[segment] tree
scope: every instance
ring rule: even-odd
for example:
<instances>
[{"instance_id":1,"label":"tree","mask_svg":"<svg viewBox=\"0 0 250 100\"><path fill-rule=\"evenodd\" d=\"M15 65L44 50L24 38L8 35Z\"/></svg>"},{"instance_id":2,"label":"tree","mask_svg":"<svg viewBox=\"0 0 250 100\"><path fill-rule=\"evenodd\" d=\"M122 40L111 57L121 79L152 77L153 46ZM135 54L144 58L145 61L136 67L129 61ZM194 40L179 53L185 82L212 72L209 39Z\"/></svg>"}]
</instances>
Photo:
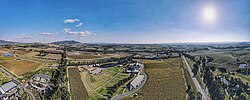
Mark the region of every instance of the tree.
<instances>
[{"instance_id":1,"label":"tree","mask_svg":"<svg viewBox=\"0 0 250 100\"><path fill-rule=\"evenodd\" d=\"M196 100L202 100L202 95L199 91L197 94L197 96Z\"/></svg>"}]
</instances>

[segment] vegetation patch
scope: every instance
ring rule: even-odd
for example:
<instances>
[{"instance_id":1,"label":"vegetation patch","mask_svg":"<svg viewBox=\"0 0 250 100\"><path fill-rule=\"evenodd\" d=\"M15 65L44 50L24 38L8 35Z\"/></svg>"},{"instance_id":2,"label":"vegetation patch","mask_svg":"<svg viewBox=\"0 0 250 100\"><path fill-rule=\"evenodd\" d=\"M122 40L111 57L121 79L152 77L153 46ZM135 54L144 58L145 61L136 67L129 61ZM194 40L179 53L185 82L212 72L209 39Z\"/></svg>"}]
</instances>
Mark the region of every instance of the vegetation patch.
<instances>
[{"instance_id":1,"label":"vegetation patch","mask_svg":"<svg viewBox=\"0 0 250 100\"><path fill-rule=\"evenodd\" d=\"M79 73L78 68L70 68L68 69L69 79L71 92L72 98L74 100L79 100L88 99L89 97L86 89L82 81L81 82L81 77Z\"/></svg>"},{"instance_id":2,"label":"vegetation patch","mask_svg":"<svg viewBox=\"0 0 250 100\"><path fill-rule=\"evenodd\" d=\"M20 76L26 73L36 69L37 68L41 65L41 63L33 62L25 60L22 60L18 61L13 58L11 59L2 60L1 59L0 64L13 73L19 76Z\"/></svg>"},{"instance_id":3,"label":"vegetation patch","mask_svg":"<svg viewBox=\"0 0 250 100\"><path fill-rule=\"evenodd\" d=\"M134 99L140 99L144 100L146 99L150 100L157 99L179 100L184 100L185 98L185 90L186 90L184 78L184 73L182 70L180 62L180 58L172 58L163 61L151 60L147 60L143 61L145 62L146 73L148 74L148 79L146 83L137 93L141 95L137 98L131 98Z\"/></svg>"}]
</instances>

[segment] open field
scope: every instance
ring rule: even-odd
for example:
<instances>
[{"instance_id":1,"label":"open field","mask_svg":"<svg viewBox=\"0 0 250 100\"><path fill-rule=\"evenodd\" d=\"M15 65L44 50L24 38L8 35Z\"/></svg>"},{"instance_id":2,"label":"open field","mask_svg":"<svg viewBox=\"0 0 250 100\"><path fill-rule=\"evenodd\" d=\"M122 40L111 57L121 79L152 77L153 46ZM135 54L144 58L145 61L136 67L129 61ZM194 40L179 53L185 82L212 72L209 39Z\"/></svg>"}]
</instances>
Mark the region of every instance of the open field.
<instances>
[{"instance_id":1,"label":"open field","mask_svg":"<svg viewBox=\"0 0 250 100\"><path fill-rule=\"evenodd\" d=\"M41 65L41 63L33 62L25 60L18 61L13 58L15 57L4 57L3 60L0 61L0 64L13 73L19 76L20 76L26 73L36 69L37 68Z\"/></svg>"},{"instance_id":2,"label":"open field","mask_svg":"<svg viewBox=\"0 0 250 100\"><path fill-rule=\"evenodd\" d=\"M72 59L94 59L98 58L113 57L119 57L117 58L122 57L123 57L127 54L122 53L112 54L99 54L91 52L76 52L72 53L68 53L68 57Z\"/></svg>"},{"instance_id":3,"label":"open field","mask_svg":"<svg viewBox=\"0 0 250 100\"><path fill-rule=\"evenodd\" d=\"M0 85L1 85L6 82L10 81L11 79L5 75L5 74L0 71Z\"/></svg>"},{"instance_id":4,"label":"open field","mask_svg":"<svg viewBox=\"0 0 250 100\"><path fill-rule=\"evenodd\" d=\"M124 67L118 67L114 66L112 67L104 68L102 72L99 74L93 75L87 72L88 71L81 72L82 81L83 81L86 88L87 88L88 94L89 94L91 99L94 99L103 98L103 96L98 96L101 95L107 95L107 87L113 86L114 84L118 83L118 81L128 77L128 74L122 73L125 69ZM119 93L120 91L122 89L119 89Z\"/></svg>"},{"instance_id":5,"label":"open field","mask_svg":"<svg viewBox=\"0 0 250 100\"><path fill-rule=\"evenodd\" d=\"M9 49L0 47L0 54L9 53L10 50Z\"/></svg>"},{"instance_id":6,"label":"open field","mask_svg":"<svg viewBox=\"0 0 250 100\"><path fill-rule=\"evenodd\" d=\"M79 73L78 68L70 68L68 69L69 79L71 92L72 98L74 100L82 100L86 99L87 100L89 97L86 89L82 81L81 82L81 77Z\"/></svg>"},{"instance_id":7,"label":"open field","mask_svg":"<svg viewBox=\"0 0 250 100\"><path fill-rule=\"evenodd\" d=\"M61 55L55 54L49 54L43 57L35 56L40 53L38 52L36 52L24 50L15 50L15 52L17 55L19 57L27 59L41 62L48 63L56 63L58 59L59 60L61 57Z\"/></svg>"},{"instance_id":8,"label":"open field","mask_svg":"<svg viewBox=\"0 0 250 100\"><path fill-rule=\"evenodd\" d=\"M208 51L200 51L189 53L190 54L197 57L202 56L208 56L213 57L214 60L213 61L208 63L209 66L222 67L230 69L228 70L233 70L238 68L237 62L237 58L238 58L242 61L245 61L250 60L249 57L250 59L250 51L244 50L240 51L234 50L210 50Z\"/></svg>"},{"instance_id":9,"label":"open field","mask_svg":"<svg viewBox=\"0 0 250 100\"><path fill-rule=\"evenodd\" d=\"M158 60L145 60L145 70L148 75L148 79L146 83L138 92L140 94L138 98L130 98L133 99L137 99L146 100L144 99L151 100L176 100L184 100L185 98L186 93L185 92L186 89L185 84L183 68L182 70L180 63L180 58L171 58L171 59L156 61Z\"/></svg>"}]
</instances>

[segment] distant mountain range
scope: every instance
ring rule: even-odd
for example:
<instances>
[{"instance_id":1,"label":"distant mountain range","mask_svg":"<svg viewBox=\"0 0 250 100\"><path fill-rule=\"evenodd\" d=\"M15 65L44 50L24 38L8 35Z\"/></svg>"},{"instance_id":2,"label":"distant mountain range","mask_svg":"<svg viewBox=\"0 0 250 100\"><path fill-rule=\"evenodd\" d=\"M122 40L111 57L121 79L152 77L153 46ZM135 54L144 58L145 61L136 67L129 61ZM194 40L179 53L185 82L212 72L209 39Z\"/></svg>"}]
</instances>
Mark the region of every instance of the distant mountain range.
<instances>
[{"instance_id":1,"label":"distant mountain range","mask_svg":"<svg viewBox=\"0 0 250 100\"><path fill-rule=\"evenodd\" d=\"M8 45L19 44L21 42L16 42L10 41L0 40L0 45Z\"/></svg>"},{"instance_id":2,"label":"distant mountain range","mask_svg":"<svg viewBox=\"0 0 250 100\"><path fill-rule=\"evenodd\" d=\"M71 40L66 40L64 41L58 41L50 43L52 44L57 44L55 45L64 44L75 44L82 43L77 41Z\"/></svg>"},{"instance_id":3,"label":"distant mountain range","mask_svg":"<svg viewBox=\"0 0 250 100\"><path fill-rule=\"evenodd\" d=\"M223 44L238 45L250 45L250 42L225 42L219 43L221 42L216 43L210 42L212 43L158 43L162 45L162 44L165 45L163 44L170 45L211 45L215 44L213 45ZM49 43L50 44L60 45L69 44L81 44L81 42L73 40L65 40L63 41L57 41ZM24 42L16 42L12 41L0 40L0 45L11 45L20 44ZM95 43L87 43L90 44L122 44L124 43L110 43L99 42ZM127 44L128 43L126 43L123 44ZM43 44L42 42L41 44Z\"/></svg>"}]
</instances>

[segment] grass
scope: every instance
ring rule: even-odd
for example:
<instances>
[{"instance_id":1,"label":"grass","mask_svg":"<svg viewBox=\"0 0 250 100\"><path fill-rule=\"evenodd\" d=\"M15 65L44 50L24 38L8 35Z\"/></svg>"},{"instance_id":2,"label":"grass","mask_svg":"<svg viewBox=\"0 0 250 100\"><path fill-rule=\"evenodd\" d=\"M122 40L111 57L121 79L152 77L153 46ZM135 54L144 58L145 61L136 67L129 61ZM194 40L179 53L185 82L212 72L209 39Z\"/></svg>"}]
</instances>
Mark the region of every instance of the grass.
<instances>
[{"instance_id":1,"label":"grass","mask_svg":"<svg viewBox=\"0 0 250 100\"><path fill-rule=\"evenodd\" d=\"M29 72L22 75L23 77L19 79L25 80L30 79L33 75L38 74L44 74L50 76L52 76L53 71L57 69L47 68L43 68L35 70Z\"/></svg>"},{"instance_id":2,"label":"grass","mask_svg":"<svg viewBox=\"0 0 250 100\"><path fill-rule=\"evenodd\" d=\"M125 70L125 68L121 67L117 67L116 66L112 67L104 68L102 72L99 74L94 75L90 74L87 72L81 72L81 78L84 84L91 99L95 100L99 98L104 98L103 96L99 96L98 94L103 95L107 94L107 92L106 88L112 86L118 82L118 81L128 77L128 74L122 73L118 73ZM122 89L119 89L119 93L120 91Z\"/></svg>"},{"instance_id":3,"label":"grass","mask_svg":"<svg viewBox=\"0 0 250 100\"><path fill-rule=\"evenodd\" d=\"M187 66L184 60L182 60L183 62L183 66L186 80L187 85L190 85L191 87L191 91L197 91L193 81L191 77L192 77L189 73ZM189 63L189 65L190 65L190 64Z\"/></svg>"},{"instance_id":4,"label":"grass","mask_svg":"<svg viewBox=\"0 0 250 100\"><path fill-rule=\"evenodd\" d=\"M105 56L99 55L101 56L95 55L91 53L84 52L83 54L83 52L78 55L68 55L69 58L76 59L88 59L101 58Z\"/></svg>"},{"instance_id":5,"label":"grass","mask_svg":"<svg viewBox=\"0 0 250 100\"><path fill-rule=\"evenodd\" d=\"M79 73L78 68L70 68L68 69L69 79L71 92L72 98L74 100L85 100L85 99L87 100L89 97L86 89L82 81L81 82L81 77Z\"/></svg>"},{"instance_id":6,"label":"grass","mask_svg":"<svg viewBox=\"0 0 250 100\"><path fill-rule=\"evenodd\" d=\"M40 53L38 52L36 52L24 50L15 50L15 54L16 53L18 57L24 58L36 61L47 63L55 63L58 61L54 59L59 59L60 59L60 55L56 54L49 54L44 57L40 58L37 56L36 55ZM49 59L49 58L53 58L53 59Z\"/></svg>"},{"instance_id":7,"label":"grass","mask_svg":"<svg viewBox=\"0 0 250 100\"><path fill-rule=\"evenodd\" d=\"M178 58L172 58L163 61L151 60L145 60L145 70L148 75L148 79L146 83L138 92L140 94L138 98L129 98L132 99L137 99L146 100L144 99L151 100L163 99L172 100L184 100L185 98L185 90L186 90L184 78L184 73L180 65L180 59Z\"/></svg>"},{"instance_id":8,"label":"grass","mask_svg":"<svg viewBox=\"0 0 250 100\"><path fill-rule=\"evenodd\" d=\"M249 83L250 79L250 76L248 76L240 74L236 74L234 75L230 75L231 77L236 78L240 78L241 80L244 84Z\"/></svg>"},{"instance_id":9,"label":"grass","mask_svg":"<svg viewBox=\"0 0 250 100\"><path fill-rule=\"evenodd\" d=\"M4 83L8 82L9 80L10 82L10 78L5 75L1 72L0 73L0 86Z\"/></svg>"},{"instance_id":10,"label":"grass","mask_svg":"<svg viewBox=\"0 0 250 100\"><path fill-rule=\"evenodd\" d=\"M41 65L41 63L33 62L25 60L17 61L13 58L15 57L13 57L10 59L1 60L0 63L1 65L13 73L19 76L20 76L26 73L36 69L37 68Z\"/></svg>"}]
</instances>

